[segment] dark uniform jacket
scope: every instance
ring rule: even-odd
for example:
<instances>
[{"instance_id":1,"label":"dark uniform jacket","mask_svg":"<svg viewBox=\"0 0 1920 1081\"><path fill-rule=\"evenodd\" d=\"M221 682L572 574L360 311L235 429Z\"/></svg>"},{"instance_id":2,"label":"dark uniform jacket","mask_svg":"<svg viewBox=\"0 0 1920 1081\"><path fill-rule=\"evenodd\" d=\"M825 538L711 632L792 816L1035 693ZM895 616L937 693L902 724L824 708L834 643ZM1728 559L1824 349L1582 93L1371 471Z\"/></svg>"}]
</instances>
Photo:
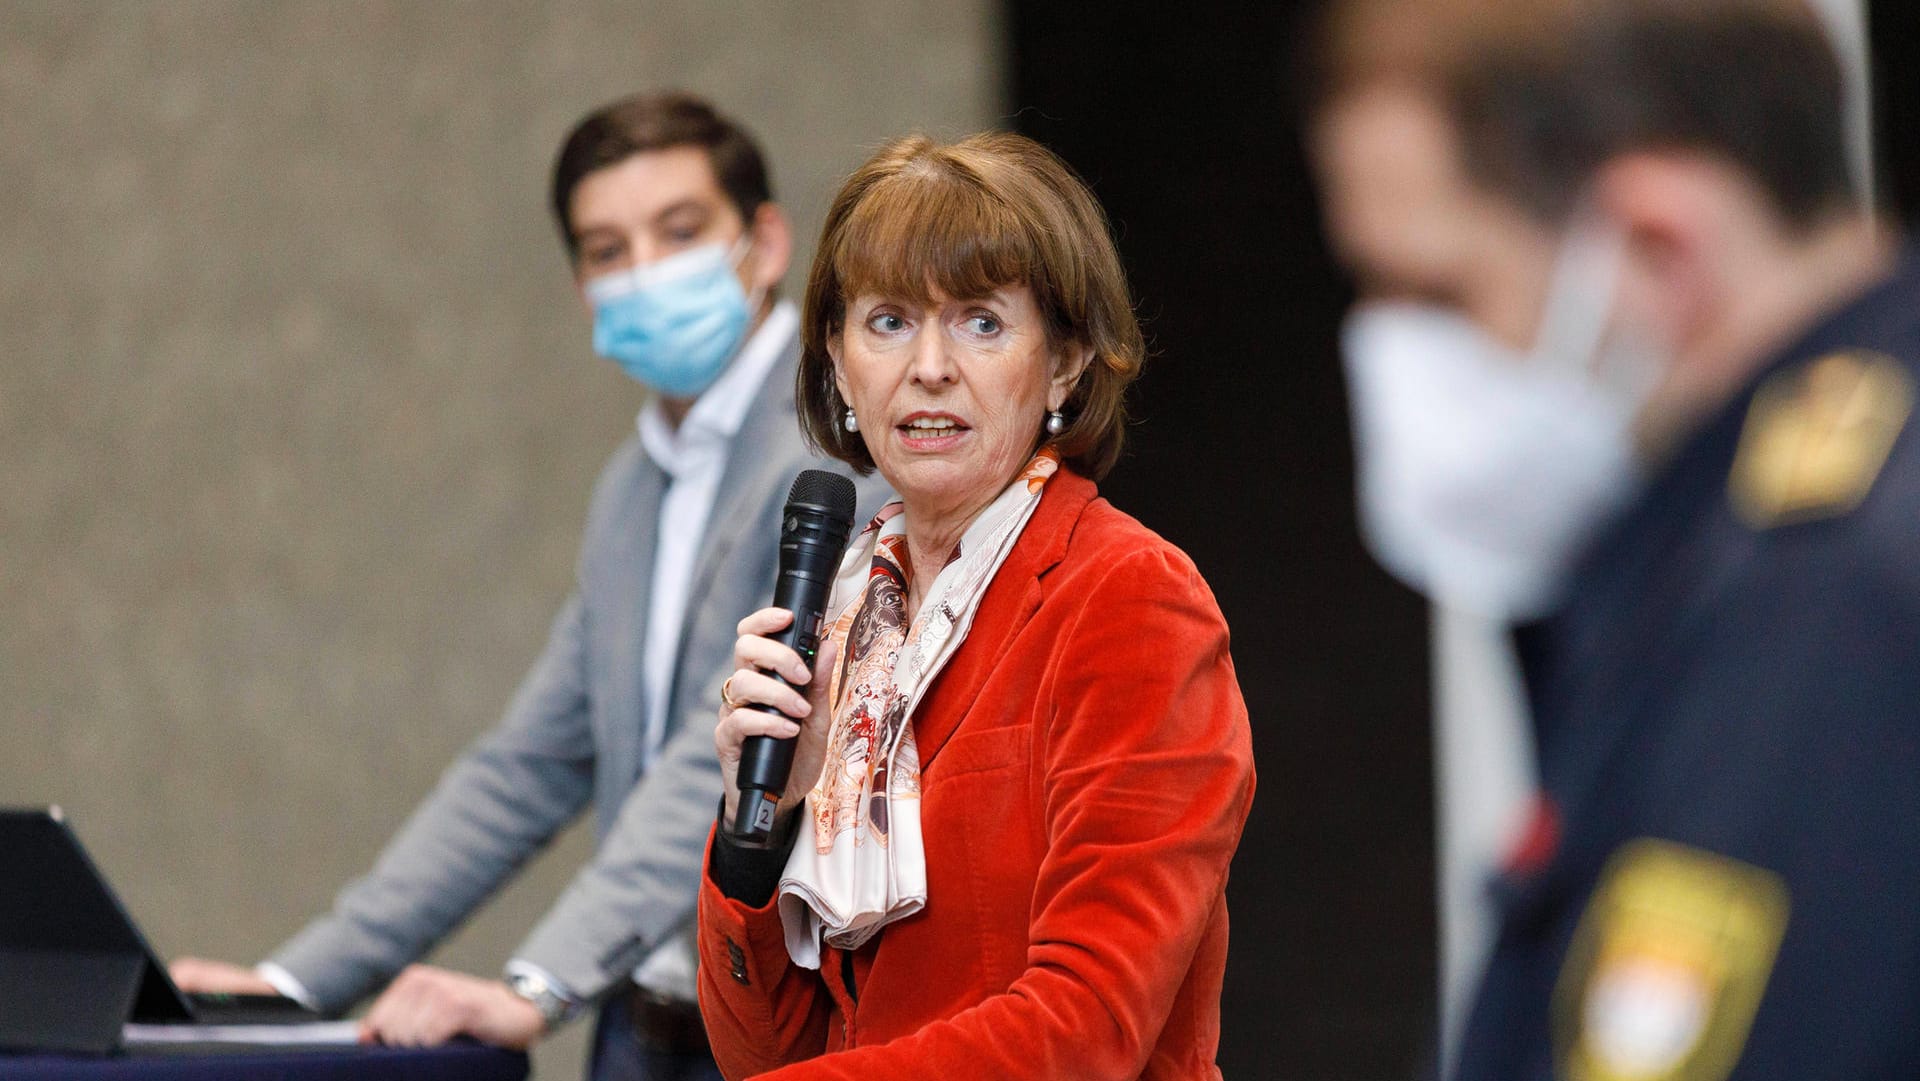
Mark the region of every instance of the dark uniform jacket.
<instances>
[{"instance_id":1,"label":"dark uniform jacket","mask_svg":"<svg viewBox=\"0 0 1920 1081\"><path fill-rule=\"evenodd\" d=\"M1893 276L1792 343L1662 465L1637 503L1588 552L1563 612L1517 636L1537 724L1543 799L1528 848L1496 885L1505 919L1462 1045L1461 1079L1920 1079L1920 436L1910 418L1920 377L1920 259L1910 252Z\"/></svg>"}]
</instances>

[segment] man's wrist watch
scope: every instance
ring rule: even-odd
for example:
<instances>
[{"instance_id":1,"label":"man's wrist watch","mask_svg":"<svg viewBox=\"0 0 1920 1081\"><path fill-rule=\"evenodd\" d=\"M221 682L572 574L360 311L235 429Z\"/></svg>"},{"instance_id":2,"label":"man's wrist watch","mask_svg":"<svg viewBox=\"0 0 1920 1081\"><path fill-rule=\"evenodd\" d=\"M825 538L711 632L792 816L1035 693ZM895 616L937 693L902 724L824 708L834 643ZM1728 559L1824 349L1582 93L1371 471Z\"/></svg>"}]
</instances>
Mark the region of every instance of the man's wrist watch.
<instances>
[{"instance_id":1,"label":"man's wrist watch","mask_svg":"<svg viewBox=\"0 0 1920 1081\"><path fill-rule=\"evenodd\" d=\"M503 979L512 993L534 1006L540 1014L548 1031L556 1029L572 1017L576 1009L576 1003L557 989L542 975L522 970L507 973Z\"/></svg>"}]
</instances>

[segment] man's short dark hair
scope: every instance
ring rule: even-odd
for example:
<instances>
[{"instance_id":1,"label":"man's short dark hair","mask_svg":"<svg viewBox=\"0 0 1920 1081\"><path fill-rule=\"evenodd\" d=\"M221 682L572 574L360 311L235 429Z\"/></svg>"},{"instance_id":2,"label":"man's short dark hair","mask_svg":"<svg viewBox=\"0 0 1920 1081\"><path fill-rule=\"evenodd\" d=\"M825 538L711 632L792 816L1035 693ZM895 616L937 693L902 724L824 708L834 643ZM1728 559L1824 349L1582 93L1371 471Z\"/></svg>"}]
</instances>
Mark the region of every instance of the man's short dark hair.
<instances>
[{"instance_id":1,"label":"man's short dark hair","mask_svg":"<svg viewBox=\"0 0 1920 1081\"><path fill-rule=\"evenodd\" d=\"M1790 227L1805 228L1855 202L1844 137L1844 80L1837 54L1818 17L1802 0L1336 0L1325 45L1322 95L1385 79L1425 84L1457 122L1466 165L1477 182L1505 194L1543 221L1560 222L1573 211L1596 170L1610 158L1642 149L1698 152L1726 162L1750 177Z\"/></svg>"},{"instance_id":2,"label":"man's short dark hair","mask_svg":"<svg viewBox=\"0 0 1920 1081\"><path fill-rule=\"evenodd\" d=\"M571 260L577 258L577 240L571 227L571 197L585 176L637 154L683 146L699 147L707 152L718 184L748 223L761 205L773 199L767 170L761 150L745 129L696 96L672 91L631 96L603 106L581 120L568 135L554 163L551 187L551 209Z\"/></svg>"}]
</instances>

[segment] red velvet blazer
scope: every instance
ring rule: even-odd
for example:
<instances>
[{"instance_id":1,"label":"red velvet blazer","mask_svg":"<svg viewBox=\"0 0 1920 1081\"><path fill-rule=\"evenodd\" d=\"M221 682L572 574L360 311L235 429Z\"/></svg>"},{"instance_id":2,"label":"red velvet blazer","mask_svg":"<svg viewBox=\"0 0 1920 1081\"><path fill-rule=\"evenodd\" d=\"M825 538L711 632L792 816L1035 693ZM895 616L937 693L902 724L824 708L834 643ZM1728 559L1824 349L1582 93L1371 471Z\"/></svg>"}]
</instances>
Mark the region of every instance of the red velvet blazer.
<instances>
[{"instance_id":1,"label":"red velvet blazer","mask_svg":"<svg viewBox=\"0 0 1920 1081\"><path fill-rule=\"evenodd\" d=\"M708 876L699 899L700 999L716 1059L729 1078L922 1078L1214 1078L1228 923L1223 888L1255 789L1248 720L1229 653L1228 629L1207 586L1182 552L1099 498L1091 481L1061 469L984 598L969 636L916 711L929 902L919 914L890 925L853 956L853 989L844 984L842 955L828 947L818 973L790 963L774 903L756 910L724 897Z\"/></svg>"}]
</instances>

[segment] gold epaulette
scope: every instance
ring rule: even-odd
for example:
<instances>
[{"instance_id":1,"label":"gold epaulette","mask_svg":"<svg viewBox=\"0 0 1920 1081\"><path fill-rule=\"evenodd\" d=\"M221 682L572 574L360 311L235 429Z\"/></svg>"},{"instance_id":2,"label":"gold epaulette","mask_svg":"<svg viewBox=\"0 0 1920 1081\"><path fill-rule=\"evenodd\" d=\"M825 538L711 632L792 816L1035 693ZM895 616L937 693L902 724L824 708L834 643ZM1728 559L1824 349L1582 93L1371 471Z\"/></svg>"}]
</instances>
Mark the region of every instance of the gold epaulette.
<instances>
[{"instance_id":1,"label":"gold epaulette","mask_svg":"<svg viewBox=\"0 0 1920 1081\"><path fill-rule=\"evenodd\" d=\"M1853 350L1831 353L1771 376L1757 391L1746 418L1728 487L1732 506L1740 518L1757 529L1838 516L1851 511L1863 501L1883 469L1892 446L1914 409L1914 378L1892 357L1872 351Z\"/></svg>"}]
</instances>

